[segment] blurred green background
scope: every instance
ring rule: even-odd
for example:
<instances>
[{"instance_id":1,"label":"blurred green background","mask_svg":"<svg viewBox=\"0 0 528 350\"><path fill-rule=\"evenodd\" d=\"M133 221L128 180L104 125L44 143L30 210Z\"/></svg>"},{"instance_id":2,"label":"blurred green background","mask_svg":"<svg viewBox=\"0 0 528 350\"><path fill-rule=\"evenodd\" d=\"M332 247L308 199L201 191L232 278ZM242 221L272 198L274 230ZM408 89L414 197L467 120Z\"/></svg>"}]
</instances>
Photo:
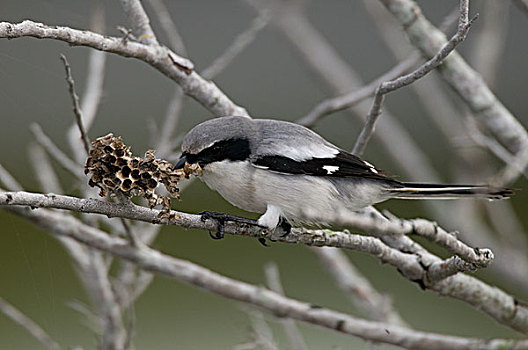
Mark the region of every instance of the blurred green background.
<instances>
[{"instance_id":1,"label":"blurred green background","mask_svg":"<svg viewBox=\"0 0 528 350\"><path fill-rule=\"evenodd\" d=\"M80 95L84 86L89 48L71 48L64 43L24 38L0 42L0 162L29 190L38 190L27 155L32 137L27 126L36 121L65 151L67 147L64 131L74 120L59 53L68 56ZM84 317L67 305L71 300L88 301L67 255L54 238L21 219L0 210L0 295L36 321L65 348L80 345L87 349L95 348L97 342ZM212 241L206 232L165 227L153 246L168 254L187 259L231 277L256 284L265 285L263 265L272 260L278 264L287 296L358 315L351 304L307 247L276 244L264 249L256 240L228 236L222 241ZM228 349L251 339L249 317L244 306L172 280L157 278L136 305L136 334L134 341L137 349ZM293 120L299 118L331 93L306 67L290 44L277 29L270 26L214 81L237 103L247 108L252 116ZM110 132L121 136L138 156L152 145L147 135L147 121L153 119L161 126L175 84L145 63L108 54L102 104L89 136L94 138ZM518 337L515 333L497 324L487 316L463 303L426 292L403 278L394 268L381 265L377 259L355 252L347 252L349 257L380 291L389 293L401 314L414 328L460 335L482 337ZM368 82L397 63L381 40L361 1L310 1L307 5L309 18L350 65ZM255 17L255 11L243 1L166 1L198 72L207 67ZM499 64L495 92L509 109L526 125L528 108L526 92L528 49L528 18L511 5L507 42ZM387 97L387 106L429 155L437 171L448 181L459 163L451 161L452 148L435 128L411 89L404 89ZM0 20L15 22L28 19L49 24L88 28L96 2L77 0L1 0ZM256 217L232 207L197 180L184 191L176 209L189 212L212 210ZM362 126L344 111L328 117L314 129L344 149L351 148ZM300 328L311 349L337 349L370 348L365 342L327 330L301 324ZM0 349L40 349L40 345L22 329L0 313ZM186 97L179 129L183 134L198 122L211 118L211 114L191 99ZM104 1L107 34L120 36L115 26L128 26L117 1ZM457 1L420 1L425 13L434 23L438 23L458 5ZM396 159L389 159L374 140L364 156L381 168L396 174L401 172ZM380 206L404 217L430 216L420 204L393 201ZM271 317L267 317L281 348L288 348L282 329ZM527 194L520 191L512 201L518 213L526 213ZM477 22L459 51L465 54L471 51L473 32L480 30ZM528 297L528 292L507 284L500 284L502 288L522 299ZM76 192L67 174L61 171L68 193ZM476 275L491 283L497 277L485 271ZM479 12L483 1L472 1L472 12ZM155 19L151 17L160 39L167 42ZM514 187L525 189L526 180L519 180ZM498 170L501 163L492 161L490 168Z\"/></svg>"}]
</instances>

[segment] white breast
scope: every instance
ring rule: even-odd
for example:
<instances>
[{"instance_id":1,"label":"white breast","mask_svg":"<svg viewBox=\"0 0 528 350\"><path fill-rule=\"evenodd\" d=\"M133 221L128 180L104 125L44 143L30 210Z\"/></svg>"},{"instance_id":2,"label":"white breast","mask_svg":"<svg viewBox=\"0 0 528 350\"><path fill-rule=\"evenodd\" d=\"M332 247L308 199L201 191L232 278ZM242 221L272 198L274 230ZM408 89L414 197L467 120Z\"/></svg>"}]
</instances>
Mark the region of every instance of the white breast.
<instances>
[{"instance_id":1,"label":"white breast","mask_svg":"<svg viewBox=\"0 0 528 350\"><path fill-rule=\"evenodd\" d=\"M389 198L387 192L383 191L383 187L369 180L336 179L331 181L327 178L305 175L287 175L252 166L249 162L241 162L223 161L209 164L203 168L202 180L212 189L217 191L230 203L245 210L258 213L264 213L269 205L279 209L280 215L290 220L299 222L318 223L322 217L329 217L328 223L331 223L331 214L342 210L355 211Z\"/></svg>"},{"instance_id":2,"label":"white breast","mask_svg":"<svg viewBox=\"0 0 528 350\"><path fill-rule=\"evenodd\" d=\"M271 171L254 167L245 162L221 161L204 166L202 179L210 188L219 192L229 203L248 211L262 213L266 211L268 204L280 209L282 216L295 221L307 221L304 214L316 211L328 212L333 210L337 202L336 199L338 195L337 189L329 182L317 177L301 175L288 175L276 173Z\"/></svg>"},{"instance_id":3,"label":"white breast","mask_svg":"<svg viewBox=\"0 0 528 350\"><path fill-rule=\"evenodd\" d=\"M253 212L262 213L266 210L267 203L257 199L255 195L256 191L254 181L254 173L256 169L247 162L237 161L236 162L225 160L226 161L216 162L206 165L203 169L201 179L212 189L220 193L227 201L236 206L245 210Z\"/></svg>"}]
</instances>

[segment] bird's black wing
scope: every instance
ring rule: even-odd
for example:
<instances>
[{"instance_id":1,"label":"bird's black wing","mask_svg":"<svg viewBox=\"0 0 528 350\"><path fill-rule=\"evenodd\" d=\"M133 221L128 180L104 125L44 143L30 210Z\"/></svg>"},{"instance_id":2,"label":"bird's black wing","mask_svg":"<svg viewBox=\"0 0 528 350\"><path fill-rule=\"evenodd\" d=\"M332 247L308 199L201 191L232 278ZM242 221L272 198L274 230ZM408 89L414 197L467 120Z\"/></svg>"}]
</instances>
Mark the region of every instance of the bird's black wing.
<instances>
[{"instance_id":1,"label":"bird's black wing","mask_svg":"<svg viewBox=\"0 0 528 350\"><path fill-rule=\"evenodd\" d=\"M370 178L388 180L388 178L372 165L358 157L341 150L331 157L319 158L312 158L298 161L285 156L269 155L263 155L257 158L252 159L252 164L256 167L285 174L299 174L339 178L354 177Z\"/></svg>"}]
</instances>

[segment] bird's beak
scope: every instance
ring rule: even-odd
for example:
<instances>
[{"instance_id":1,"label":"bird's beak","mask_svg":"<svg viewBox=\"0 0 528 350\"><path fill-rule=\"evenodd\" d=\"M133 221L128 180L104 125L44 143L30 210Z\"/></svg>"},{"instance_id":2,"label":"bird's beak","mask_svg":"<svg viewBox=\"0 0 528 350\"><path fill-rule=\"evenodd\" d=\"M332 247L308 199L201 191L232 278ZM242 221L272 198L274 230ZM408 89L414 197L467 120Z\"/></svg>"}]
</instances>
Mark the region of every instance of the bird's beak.
<instances>
[{"instance_id":1,"label":"bird's beak","mask_svg":"<svg viewBox=\"0 0 528 350\"><path fill-rule=\"evenodd\" d=\"M175 169L180 169L184 168L185 165L187 161L186 155L184 154L183 153L179 160L175 166Z\"/></svg>"}]
</instances>

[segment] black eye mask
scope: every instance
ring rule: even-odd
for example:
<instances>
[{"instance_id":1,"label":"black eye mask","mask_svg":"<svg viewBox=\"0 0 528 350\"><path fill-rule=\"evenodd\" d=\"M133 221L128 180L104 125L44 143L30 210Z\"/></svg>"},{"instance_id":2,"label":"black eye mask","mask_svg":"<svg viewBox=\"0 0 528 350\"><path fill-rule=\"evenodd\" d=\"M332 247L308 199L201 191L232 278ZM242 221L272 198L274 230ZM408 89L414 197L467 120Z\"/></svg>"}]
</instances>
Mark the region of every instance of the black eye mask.
<instances>
[{"instance_id":1,"label":"black eye mask","mask_svg":"<svg viewBox=\"0 0 528 350\"><path fill-rule=\"evenodd\" d=\"M250 147L248 139L232 139L220 141L217 142L211 146L203 150L197 154L185 154L188 163L194 163L198 162L201 167L203 167L208 164L214 162L226 160L235 161L242 161L248 159L250 154Z\"/></svg>"}]
</instances>

